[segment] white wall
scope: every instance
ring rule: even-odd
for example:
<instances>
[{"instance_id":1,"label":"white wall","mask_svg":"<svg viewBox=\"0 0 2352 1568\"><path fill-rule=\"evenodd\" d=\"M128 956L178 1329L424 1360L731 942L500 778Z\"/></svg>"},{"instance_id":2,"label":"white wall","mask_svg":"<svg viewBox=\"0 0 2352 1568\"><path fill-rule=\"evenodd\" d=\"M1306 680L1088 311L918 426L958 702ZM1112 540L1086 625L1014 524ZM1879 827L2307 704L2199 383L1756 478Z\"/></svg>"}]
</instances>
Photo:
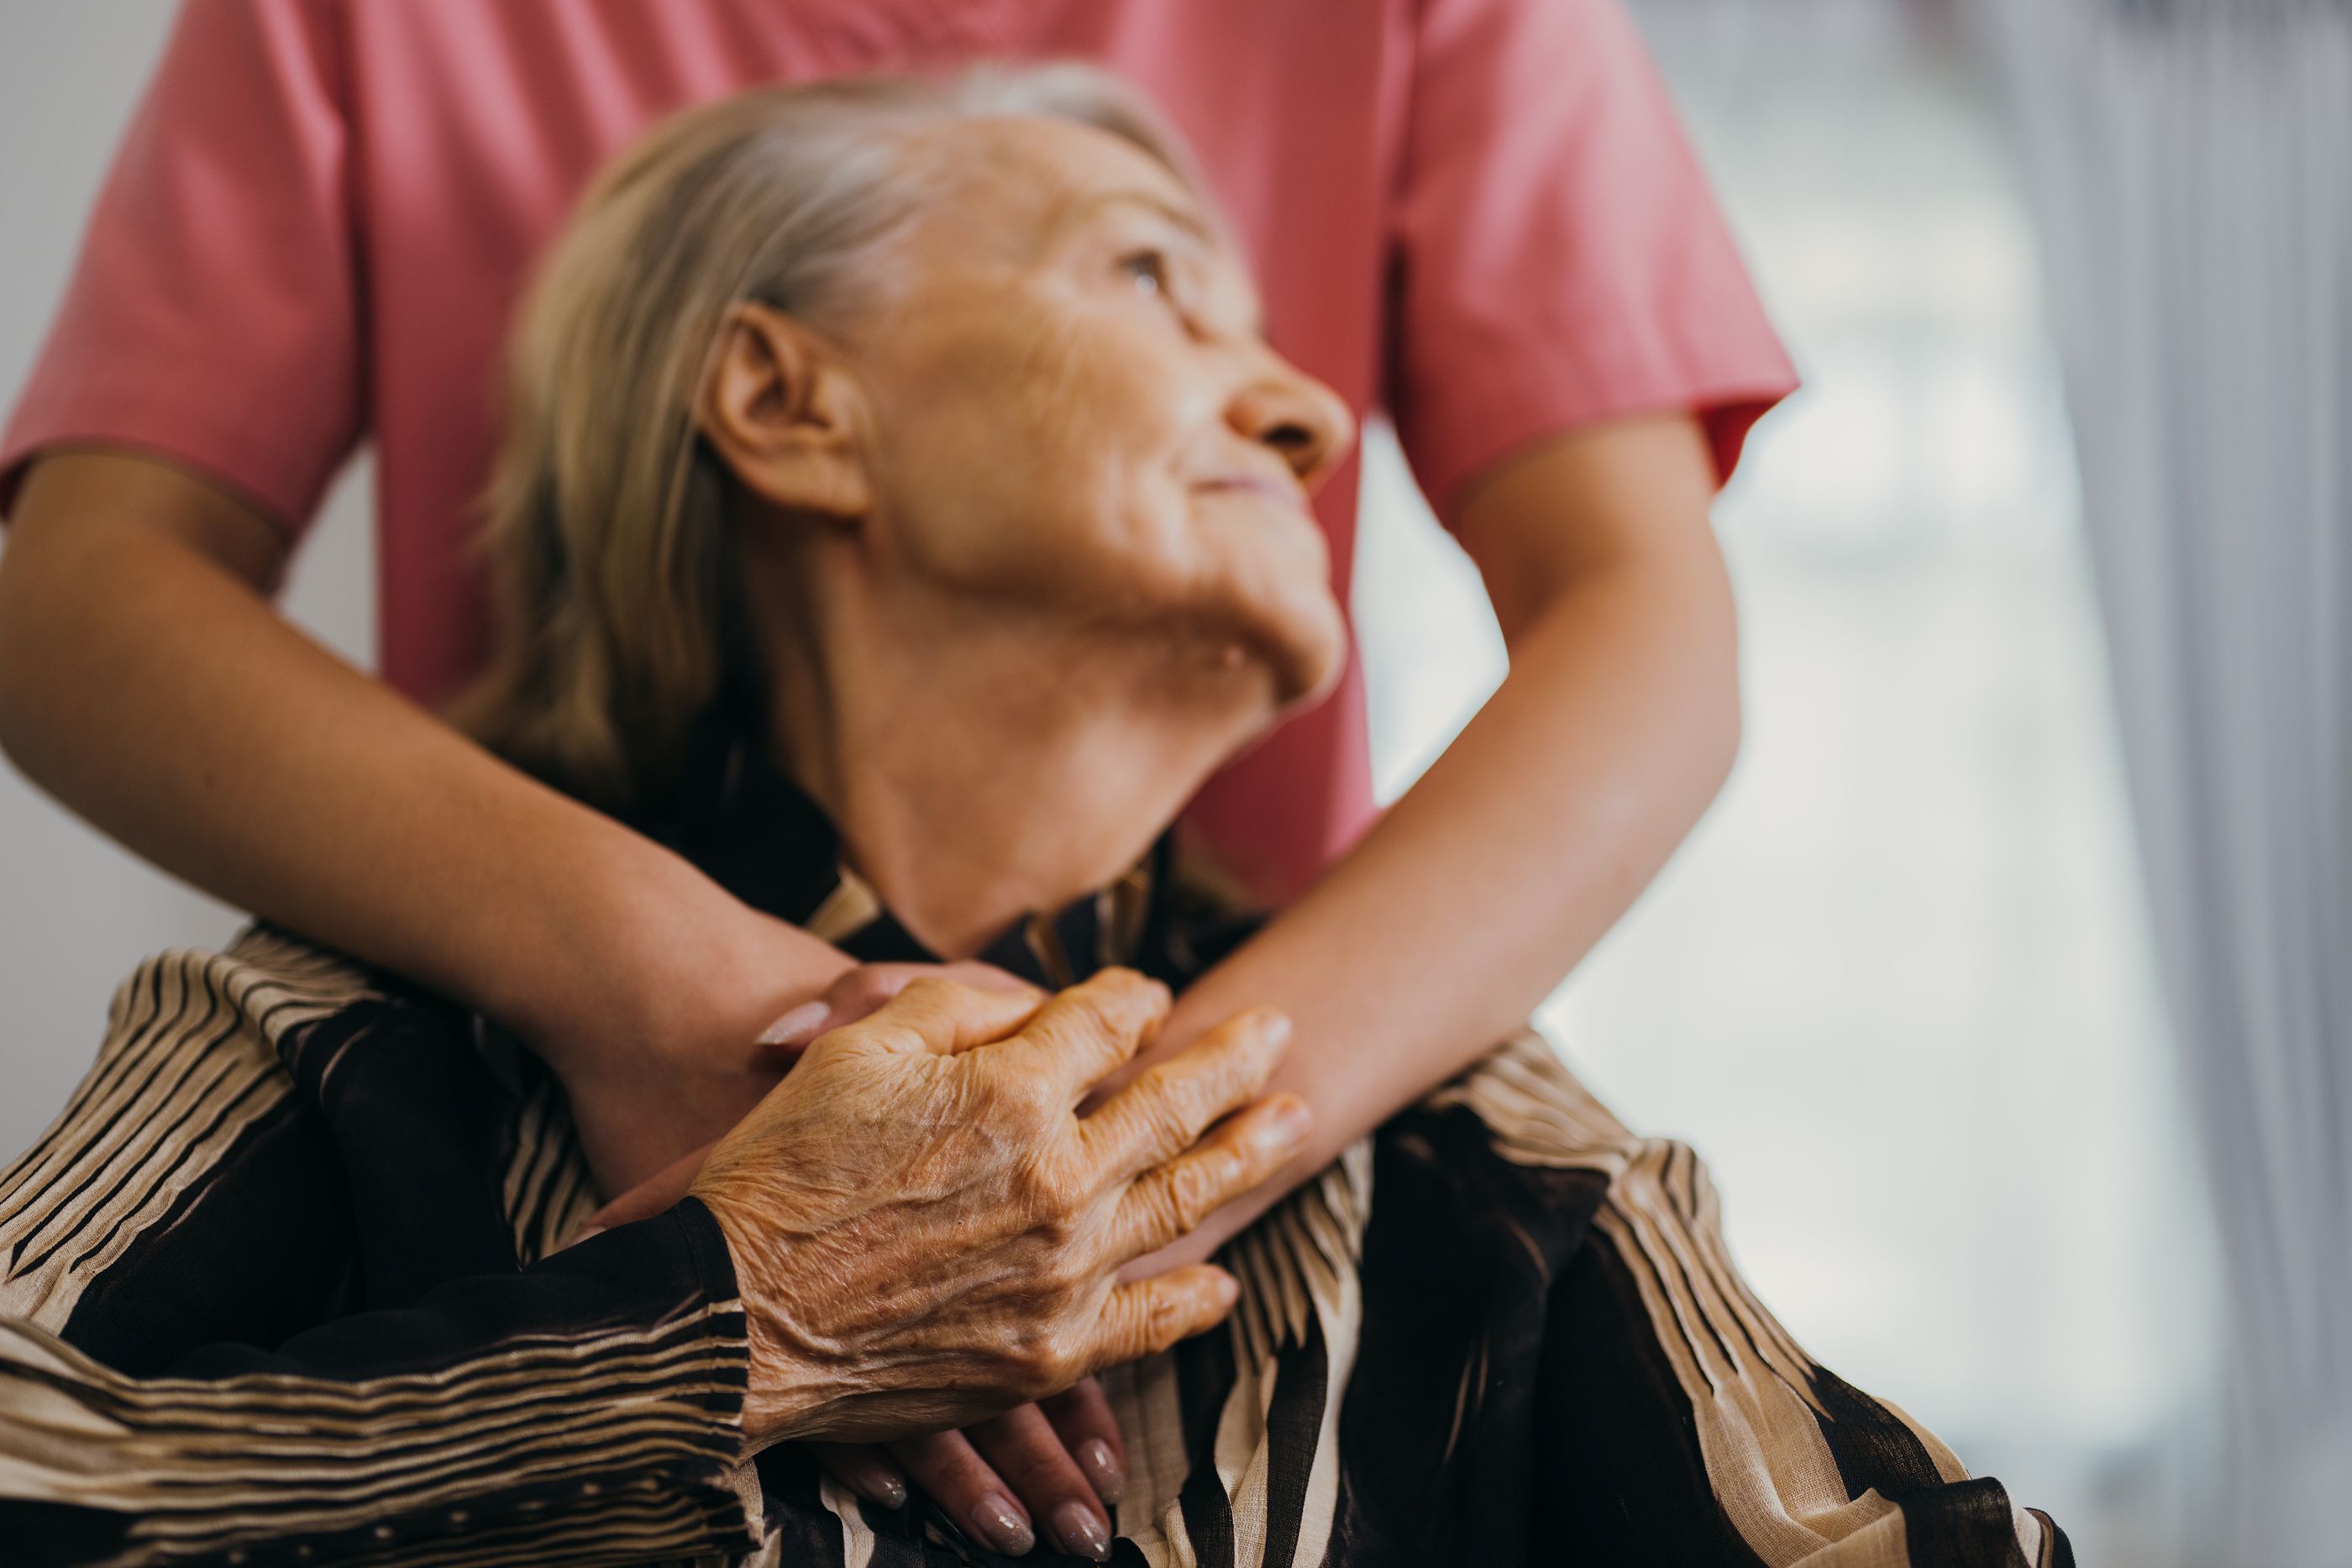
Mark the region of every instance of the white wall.
<instances>
[{"instance_id":1,"label":"white wall","mask_svg":"<svg viewBox=\"0 0 2352 1568\"><path fill-rule=\"evenodd\" d=\"M140 957L169 946L217 945L237 928L238 916L121 852L38 793L12 768L0 768L0 1166L37 1137L87 1066L99 1041L110 993ZM120 135L160 51L174 8L173 0L7 0L0 5L0 399L12 405L45 333L78 249L81 228ZM300 557L287 603L296 617L352 659L372 660L373 621L365 465L347 474Z\"/></svg>"}]
</instances>

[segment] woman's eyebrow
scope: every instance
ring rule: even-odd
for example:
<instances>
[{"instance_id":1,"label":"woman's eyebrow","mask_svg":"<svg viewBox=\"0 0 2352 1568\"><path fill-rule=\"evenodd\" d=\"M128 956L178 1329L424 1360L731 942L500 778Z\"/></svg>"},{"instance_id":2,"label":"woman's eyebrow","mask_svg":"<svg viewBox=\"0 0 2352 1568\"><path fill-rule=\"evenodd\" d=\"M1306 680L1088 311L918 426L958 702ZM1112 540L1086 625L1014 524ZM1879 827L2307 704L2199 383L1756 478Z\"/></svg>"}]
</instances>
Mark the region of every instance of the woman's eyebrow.
<instances>
[{"instance_id":1,"label":"woman's eyebrow","mask_svg":"<svg viewBox=\"0 0 2352 1568\"><path fill-rule=\"evenodd\" d=\"M1064 212L1056 229L1068 228L1104 207L1122 204L1144 206L1195 239L1204 249L1214 250L1223 244L1221 236L1199 213L1172 202L1156 193L1142 188L1125 188L1096 193L1075 203ZM1268 341L1267 325L1263 316L1254 314L1245 330L1261 344Z\"/></svg>"},{"instance_id":2,"label":"woman's eyebrow","mask_svg":"<svg viewBox=\"0 0 2352 1568\"><path fill-rule=\"evenodd\" d=\"M1198 214L1148 190L1134 188L1099 193L1077 203L1065 214L1064 224L1073 224L1104 207L1122 204L1146 206L1207 246L1216 244L1216 235L1207 222Z\"/></svg>"}]
</instances>

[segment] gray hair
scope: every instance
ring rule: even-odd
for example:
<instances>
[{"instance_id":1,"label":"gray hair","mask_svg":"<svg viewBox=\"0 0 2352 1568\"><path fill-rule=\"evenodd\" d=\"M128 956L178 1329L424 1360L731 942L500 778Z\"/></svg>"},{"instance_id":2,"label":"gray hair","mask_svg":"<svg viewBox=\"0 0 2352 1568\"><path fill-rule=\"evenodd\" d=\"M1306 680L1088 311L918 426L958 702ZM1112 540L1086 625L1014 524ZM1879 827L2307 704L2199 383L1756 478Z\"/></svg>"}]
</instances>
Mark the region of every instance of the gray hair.
<instances>
[{"instance_id":1,"label":"gray hair","mask_svg":"<svg viewBox=\"0 0 2352 1568\"><path fill-rule=\"evenodd\" d=\"M458 726L519 767L593 804L625 815L646 808L675 777L692 720L718 694L743 635L725 567L730 476L698 434L693 416L730 307L758 300L824 331L842 329L877 305L889 250L937 189L918 161L902 155L912 132L945 122L1013 116L1053 116L1106 131L1140 148L1208 200L1182 141L1137 92L1091 65L1060 62L1024 68L981 64L943 78L870 75L763 89L691 110L660 125L599 175L542 263L509 340L505 425L478 545L491 574L499 623L488 668L450 710Z\"/></svg>"}]
</instances>

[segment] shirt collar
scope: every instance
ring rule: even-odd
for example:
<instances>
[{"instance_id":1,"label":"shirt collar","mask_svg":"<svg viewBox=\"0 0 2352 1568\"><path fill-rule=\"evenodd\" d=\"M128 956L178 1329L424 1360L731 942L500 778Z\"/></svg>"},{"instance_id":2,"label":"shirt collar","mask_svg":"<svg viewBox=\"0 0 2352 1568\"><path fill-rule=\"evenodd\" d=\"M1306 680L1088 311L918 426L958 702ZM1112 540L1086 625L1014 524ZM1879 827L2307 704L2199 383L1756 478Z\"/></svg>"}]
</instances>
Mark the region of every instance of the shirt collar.
<instances>
[{"instance_id":1,"label":"shirt collar","mask_svg":"<svg viewBox=\"0 0 2352 1568\"><path fill-rule=\"evenodd\" d=\"M720 701L698 718L689 736L686 761L666 820L650 825L651 831L744 904L808 929L864 962L939 962L883 904L869 884L842 862L840 836L821 806L769 760L767 748L738 704ZM1111 883L1054 911L1034 912L1010 924L976 957L1048 988L1061 988L1111 965L1129 965L1176 984L1194 968L1191 945L1171 923L1171 836L1165 833L1136 864Z\"/></svg>"}]
</instances>

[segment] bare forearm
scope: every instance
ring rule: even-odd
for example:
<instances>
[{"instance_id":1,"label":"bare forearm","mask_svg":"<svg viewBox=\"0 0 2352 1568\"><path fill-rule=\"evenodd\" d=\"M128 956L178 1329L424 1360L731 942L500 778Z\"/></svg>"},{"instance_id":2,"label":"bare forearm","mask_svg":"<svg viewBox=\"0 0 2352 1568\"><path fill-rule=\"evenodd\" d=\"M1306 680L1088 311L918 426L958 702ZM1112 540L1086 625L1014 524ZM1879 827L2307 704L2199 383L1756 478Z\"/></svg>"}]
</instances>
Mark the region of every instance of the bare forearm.
<instances>
[{"instance_id":1,"label":"bare forearm","mask_svg":"<svg viewBox=\"0 0 2352 1568\"><path fill-rule=\"evenodd\" d=\"M1313 1144L1278 1181L1217 1216L1188 1247L1213 1247L1356 1139L1465 1066L1526 1018L1637 898L1719 790L1738 746L1737 622L1727 574L1707 520L1713 475L1693 423L1667 417L1632 423L1546 451L1490 486L1464 526L1465 540L1483 567L1510 648L1511 673L1480 713L1372 832L1308 893L1184 996L1170 1028L1171 1047L1240 1007L1269 1003L1291 1014L1297 1035L1274 1086L1301 1094L1317 1113Z\"/></svg>"},{"instance_id":2,"label":"bare forearm","mask_svg":"<svg viewBox=\"0 0 2352 1568\"><path fill-rule=\"evenodd\" d=\"M125 845L201 888L482 1009L525 1031L571 1082L611 1068L604 1059L654 1045L656 1034L752 1040L763 1021L820 980L785 972L789 943L822 947L777 923L760 921L676 855L499 762L433 716L321 649L279 618L254 587L197 544L114 513L142 497L41 466L27 484L0 568L0 741L26 775Z\"/></svg>"},{"instance_id":3,"label":"bare forearm","mask_svg":"<svg viewBox=\"0 0 2352 1568\"><path fill-rule=\"evenodd\" d=\"M193 884L487 1009L521 1019L545 1000L530 978L562 977L547 994L593 984L593 973L567 950L615 881L658 883L667 868L610 838L584 811L482 757L457 736L289 628L233 579L181 545L92 528L70 564L49 563L43 597L0 595L1 733L12 758L36 782L124 844ZM513 916L536 906L575 910L579 924Z\"/></svg>"},{"instance_id":4,"label":"bare forearm","mask_svg":"<svg viewBox=\"0 0 2352 1568\"><path fill-rule=\"evenodd\" d=\"M1245 1005L1273 1004L1292 1015L1297 1039L1272 1087L1301 1094L1317 1111L1313 1143L1280 1181L1221 1213L1195 1245L1213 1248L1355 1139L1454 1074L1517 1027L1628 908L1706 809L1726 775L1738 740L1737 685L1726 608L1694 618L1688 601L1703 585L1602 578L1567 596L1514 653L1512 673L1475 719L1356 851L1247 946L1187 991L1171 1026L1171 1044ZM1719 638L1690 639L1693 621L1726 622Z\"/></svg>"}]
</instances>

